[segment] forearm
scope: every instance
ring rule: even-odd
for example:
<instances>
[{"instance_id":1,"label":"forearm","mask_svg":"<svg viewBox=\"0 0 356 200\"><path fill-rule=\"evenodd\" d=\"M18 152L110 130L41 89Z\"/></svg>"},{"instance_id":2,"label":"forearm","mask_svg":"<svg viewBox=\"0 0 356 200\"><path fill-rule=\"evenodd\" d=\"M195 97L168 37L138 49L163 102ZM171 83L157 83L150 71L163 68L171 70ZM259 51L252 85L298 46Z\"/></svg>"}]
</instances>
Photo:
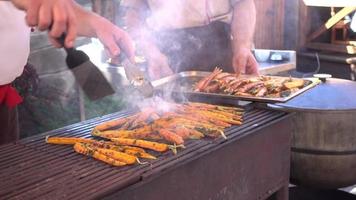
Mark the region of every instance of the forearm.
<instances>
[{"instance_id":1,"label":"forearm","mask_svg":"<svg viewBox=\"0 0 356 200\"><path fill-rule=\"evenodd\" d=\"M231 25L231 29L233 40L233 49L234 51L241 48L248 48L248 49L252 48L254 31L255 30L256 16L256 12L255 5L253 0L241 0L241 1L235 4L234 7L233 17Z\"/></svg>"},{"instance_id":2,"label":"forearm","mask_svg":"<svg viewBox=\"0 0 356 200\"><path fill-rule=\"evenodd\" d=\"M76 18L81 22L77 24L78 29L78 35L82 36L91 37L96 37L95 31L93 27L94 27L95 23L97 23L101 20L103 21L102 17L94 13L87 11L74 1L73 2L73 8L75 12ZM19 9L24 10L26 11L28 7L29 1L27 0L0 0L1 1L10 1Z\"/></svg>"}]
</instances>

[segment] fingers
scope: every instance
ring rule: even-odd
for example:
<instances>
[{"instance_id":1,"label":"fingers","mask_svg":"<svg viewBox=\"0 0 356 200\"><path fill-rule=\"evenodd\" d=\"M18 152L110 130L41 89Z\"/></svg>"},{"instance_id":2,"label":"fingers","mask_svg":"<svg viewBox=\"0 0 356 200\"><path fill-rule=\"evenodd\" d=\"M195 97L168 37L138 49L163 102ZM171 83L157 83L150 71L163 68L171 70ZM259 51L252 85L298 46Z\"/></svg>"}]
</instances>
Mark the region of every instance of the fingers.
<instances>
[{"instance_id":1,"label":"fingers","mask_svg":"<svg viewBox=\"0 0 356 200\"><path fill-rule=\"evenodd\" d=\"M135 62L134 57L135 59L135 50L132 39L131 38L125 31L123 31L116 27L114 36L116 41L117 41L120 47L121 49L122 47L122 51L124 51L131 62Z\"/></svg>"},{"instance_id":2,"label":"fingers","mask_svg":"<svg viewBox=\"0 0 356 200\"><path fill-rule=\"evenodd\" d=\"M50 32L50 35L55 38L58 38L65 32L67 24L66 19L67 21L67 16L65 12L63 12L63 7L59 5L57 5L53 7L53 20Z\"/></svg>"},{"instance_id":3,"label":"fingers","mask_svg":"<svg viewBox=\"0 0 356 200\"><path fill-rule=\"evenodd\" d=\"M42 31L47 30L50 26L52 22L52 11L51 9L52 5L50 4L42 4L38 12L38 23L37 25L39 30Z\"/></svg>"},{"instance_id":4,"label":"fingers","mask_svg":"<svg viewBox=\"0 0 356 200\"><path fill-rule=\"evenodd\" d=\"M247 73L250 74L259 75L258 67L258 63L254 57L252 55L248 61L246 69Z\"/></svg>"},{"instance_id":5,"label":"fingers","mask_svg":"<svg viewBox=\"0 0 356 200\"><path fill-rule=\"evenodd\" d=\"M246 73L246 71L247 59L245 57L241 57L235 58L234 56L233 60L233 64L234 70L237 74L241 74L242 72L242 74Z\"/></svg>"},{"instance_id":6,"label":"fingers","mask_svg":"<svg viewBox=\"0 0 356 200\"><path fill-rule=\"evenodd\" d=\"M113 38L112 33L104 33L98 36L98 37L104 46L108 51L111 57L117 57L120 53L121 52L120 49L116 43L116 41L114 37Z\"/></svg>"},{"instance_id":7,"label":"fingers","mask_svg":"<svg viewBox=\"0 0 356 200\"><path fill-rule=\"evenodd\" d=\"M32 0L31 3L28 4L26 19L28 26L37 26L39 11L41 4L42 3L38 0Z\"/></svg>"},{"instance_id":8,"label":"fingers","mask_svg":"<svg viewBox=\"0 0 356 200\"><path fill-rule=\"evenodd\" d=\"M242 73L258 75L259 74L258 69L258 63L249 49L245 49L243 48L236 52L233 57L233 65L235 72L239 74Z\"/></svg>"},{"instance_id":9,"label":"fingers","mask_svg":"<svg viewBox=\"0 0 356 200\"><path fill-rule=\"evenodd\" d=\"M77 20L74 13L72 9L68 8L67 7L68 12L64 23L66 28L62 33L58 32L57 33L53 32L51 32L52 36L56 37L60 37L63 33L66 33L66 37L64 42L66 47L70 48L74 46L74 41L77 36Z\"/></svg>"},{"instance_id":10,"label":"fingers","mask_svg":"<svg viewBox=\"0 0 356 200\"><path fill-rule=\"evenodd\" d=\"M65 46L68 47L73 47L74 43L77 33L77 29L76 27L77 23L77 19L72 7L72 2L68 0L31 0L26 7L27 14L26 15L26 21L29 26L37 26L39 30L43 31L45 30L49 30L49 37L51 38L51 42L56 46L60 46L54 39L61 37L63 33L66 33ZM20 4L15 1L14 5Z\"/></svg>"}]
</instances>

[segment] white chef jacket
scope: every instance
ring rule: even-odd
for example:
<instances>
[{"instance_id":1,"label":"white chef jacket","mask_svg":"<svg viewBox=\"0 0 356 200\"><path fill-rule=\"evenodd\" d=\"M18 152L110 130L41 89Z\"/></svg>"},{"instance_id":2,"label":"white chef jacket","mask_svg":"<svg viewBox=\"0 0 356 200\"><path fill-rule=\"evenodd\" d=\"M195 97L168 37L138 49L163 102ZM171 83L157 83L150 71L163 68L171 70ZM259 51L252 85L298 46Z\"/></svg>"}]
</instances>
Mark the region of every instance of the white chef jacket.
<instances>
[{"instance_id":1,"label":"white chef jacket","mask_svg":"<svg viewBox=\"0 0 356 200\"><path fill-rule=\"evenodd\" d=\"M10 1L0 1L0 85L4 85L10 83L17 77L21 75L24 67L27 61L30 50L30 28L26 25L25 18L25 13L17 9L13 5Z\"/></svg>"}]
</instances>

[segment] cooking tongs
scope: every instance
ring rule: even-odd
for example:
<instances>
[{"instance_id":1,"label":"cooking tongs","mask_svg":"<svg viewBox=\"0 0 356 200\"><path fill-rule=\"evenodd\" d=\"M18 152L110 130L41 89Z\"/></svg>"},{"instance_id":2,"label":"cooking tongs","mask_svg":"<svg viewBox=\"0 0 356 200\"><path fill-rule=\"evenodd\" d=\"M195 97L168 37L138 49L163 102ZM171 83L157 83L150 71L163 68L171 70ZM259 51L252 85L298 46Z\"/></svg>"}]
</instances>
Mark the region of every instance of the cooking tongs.
<instances>
[{"instance_id":1,"label":"cooking tongs","mask_svg":"<svg viewBox=\"0 0 356 200\"><path fill-rule=\"evenodd\" d=\"M153 96L154 88L143 72L144 71L141 71L140 67L130 61L124 53L122 51L120 58L122 59L120 59L124 68L126 76L132 86L144 96L145 98Z\"/></svg>"}]
</instances>

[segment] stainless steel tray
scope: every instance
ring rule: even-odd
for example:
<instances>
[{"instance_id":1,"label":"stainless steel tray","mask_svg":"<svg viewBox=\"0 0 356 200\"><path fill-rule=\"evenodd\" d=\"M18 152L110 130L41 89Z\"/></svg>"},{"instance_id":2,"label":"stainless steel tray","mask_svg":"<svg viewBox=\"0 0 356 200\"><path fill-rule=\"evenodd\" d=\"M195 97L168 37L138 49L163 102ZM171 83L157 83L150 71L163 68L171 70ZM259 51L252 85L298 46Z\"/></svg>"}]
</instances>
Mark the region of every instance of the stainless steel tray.
<instances>
[{"instance_id":1,"label":"stainless steel tray","mask_svg":"<svg viewBox=\"0 0 356 200\"><path fill-rule=\"evenodd\" d=\"M221 100L225 99L226 100L238 100L253 101L273 103L281 102L285 102L302 93L312 88L321 82L315 78L305 78L303 79L311 82L305 87L290 95L286 97L281 98L259 97L230 95L224 94L213 93L197 92L193 91L194 85L196 83L203 78L210 74L212 72L192 71L188 71L186 72L181 72L174 75L163 78L152 82L152 84L156 90L177 95L181 95L187 98L193 96L209 98L217 98ZM275 76L269 76L272 77L277 77Z\"/></svg>"}]
</instances>

